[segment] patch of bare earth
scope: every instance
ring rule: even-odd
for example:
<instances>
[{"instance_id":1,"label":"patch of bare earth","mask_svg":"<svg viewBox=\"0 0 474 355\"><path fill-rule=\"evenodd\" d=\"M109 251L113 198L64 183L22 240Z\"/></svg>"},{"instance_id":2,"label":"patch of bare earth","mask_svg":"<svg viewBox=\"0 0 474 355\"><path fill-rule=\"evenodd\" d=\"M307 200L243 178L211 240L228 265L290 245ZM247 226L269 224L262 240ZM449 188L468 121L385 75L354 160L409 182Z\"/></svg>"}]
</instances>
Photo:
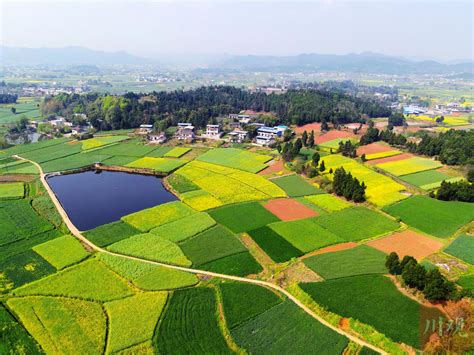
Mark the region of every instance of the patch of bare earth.
<instances>
[{"instance_id":1,"label":"patch of bare earth","mask_svg":"<svg viewBox=\"0 0 474 355\"><path fill-rule=\"evenodd\" d=\"M15 174L13 175L0 175L0 182L30 182L35 180L37 176L29 174Z\"/></svg>"},{"instance_id":2,"label":"patch of bare earth","mask_svg":"<svg viewBox=\"0 0 474 355\"><path fill-rule=\"evenodd\" d=\"M353 138L357 137L353 133L345 131L337 130L332 130L322 135L315 137L315 140L316 144L320 144L337 139L342 138Z\"/></svg>"},{"instance_id":3,"label":"patch of bare earth","mask_svg":"<svg viewBox=\"0 0 474 355\"><path fill-rule=\"evenodd\" d=\"M278 161L273 160L268 163L269 166L258 173L260 175L267 175L279 172L284 170L284 164L282 160L276 160Z\"/></svg>"},{"instance_id":4,"label":"patch of bare earth","mask_svg":"<svg viewBox=\"0 0 474 355\"><path fill-rule=\"evenodd\" d=\"M357 155L360 156L363 154L367 154L365 155L379 153L395 150L394 149L388 145L379 143L372 143L367 145L359 147L357 150Z\"/></svg>"},{"instance_id":5,"label":"patch of bare earth","mask_svg":"<svg viewBox=\"0 0 474 355\"><path fill-rule=\"evenodd\" d=\"M380 238L376 240L370 241L366 244L374 248L382 251L388 254L395 251L401 259L402 258L407 255L413 256L415 259L420 260L438 251L443 247L443 243L440 242L428 237L410 230L403 231L394 233L386 237Z\"/></svg>"},{"instance_id":6,"label":"patch of bare earth","mask_svg":"<svg viewBox=\"0 0 474 355\"><path fill-rule=\"evenodd\" d=\"M350 320L347 318L342 317L340 320L339 324L339 328L345 330L345 331L349 331L351 329L350 326Z\"/></svg>"},{"instance_id":7,"label":"patch of bare earth","mask_svg":"<svg viewBox=\"0 0 474 355\"><path fill-rule=\"evenodd\" d=\"M408 153L403 153L398 155L384 158L376 159L368 161L368 163L372 165L385 163L390 162L398 161L407 159L415 157L413 156L415 155Z\"/></svg>"},{"instance_id":8,"label":"patch of bare earth","mask_svg":"<svg viewBox=\"0 0 474 355\"><path fill-rule=\"evenodd\" d=\"M319 214L315 211L293 199L276 199L270 201L263 206L273 214L283 221L289 221L307 218L318 216Z\"/></svg>"},{"instance_id":9,"label":"patch of bare earth","mask_svg":"<svg viewBox=\"0 0 474 355\"><path fill-rule=\"evenodd\" d=\"M298 134L300 134L307 130L308 134L312 129L315 133L321 131L321 123L311 123L301 126L295 128L295 132Z\"/></svg>"},{"instance_id":10,"label":"patch of bare earth","mask_svg":"<svg viewBox=\"0 0 474 355\"><path fill-rule=\"evenodd\" d=\"M304 283L324 281L322 277L321 277L301 262L297 262L285 270L277 274L275 278L276 283L281 287L285 288L295 283Z\"/></svg>"}]
</instances>

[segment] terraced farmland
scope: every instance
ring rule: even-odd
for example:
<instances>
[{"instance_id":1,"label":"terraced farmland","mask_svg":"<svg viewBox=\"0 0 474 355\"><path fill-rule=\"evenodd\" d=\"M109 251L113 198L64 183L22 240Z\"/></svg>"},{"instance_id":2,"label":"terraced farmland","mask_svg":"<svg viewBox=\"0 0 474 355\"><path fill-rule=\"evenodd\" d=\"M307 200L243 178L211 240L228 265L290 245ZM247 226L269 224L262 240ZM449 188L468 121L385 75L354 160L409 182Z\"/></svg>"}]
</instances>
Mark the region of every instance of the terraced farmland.
<instances>
[{"instance_id":1,"label":"terraced farmland","mask_svg":"<svg viewBox=\"0 0 474 355\"><path fill-rule=\"evenodd\" d=\"M427 316L439 317L438 312L399 291L400 285L386 275L386 255L391 251L431 261L448 255L466 270L452 278L465 290L473 288L470 252L473 236L453 234L473 220L470 203L438 201L427 196L409 196L402 194L404 186L358 161L335 154L323 156L328 171L315 178L275 173L271 176L257 174L276 153L266 148L215 148L195 146L149 146L127 136L98 137L84 141L54 140L6 150L0 158L1 177L6 179L0 187L0 352L121 354L216 353L288 354L329 353L371 353L371 345L390 353L421 350L424 339L419 327ZM10 157L19 154L39 163L45 172L75 169L99 162L125 170L143 168L169 174L163 181L179 200L161 204L124 216L120 220L82 232L77 231L64 221L39 178L36 166ZM366 204L356 204L331 194L329 169L342 166L368 184ZM436 169L400 176L409 183L423 188L442 177ZM327 142L347 138L331 132ZM378 154L393 154L386 146ZM318 148L308 148L308 157ZM348 335L360 334L349 341Z\"/></svg>"}]
</instances>

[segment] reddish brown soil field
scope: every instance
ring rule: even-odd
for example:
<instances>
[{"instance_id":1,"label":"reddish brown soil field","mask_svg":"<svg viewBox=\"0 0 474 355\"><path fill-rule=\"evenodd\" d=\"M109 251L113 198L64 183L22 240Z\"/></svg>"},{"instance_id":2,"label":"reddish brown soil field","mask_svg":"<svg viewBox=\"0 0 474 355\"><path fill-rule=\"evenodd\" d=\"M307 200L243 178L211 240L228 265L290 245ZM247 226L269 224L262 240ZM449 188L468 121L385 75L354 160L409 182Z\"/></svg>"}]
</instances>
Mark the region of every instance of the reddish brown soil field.
<instances>
[{"instance_id":1,"label":"reddish brown soil field","mask_svg":"<svg viewBox=\"0 0 474 355\"><path fill-rule=\"evenodd\" d=\"M358 244L354 242L346 242L344 243L338 244L326 247L305 255L300 259L305 259L312 256L322 254L339 251L353 248L357 246Z\"/></svg>"},{"instance_id":2,"label":"reddish brown soil field","mask_svg":"<svg viewBox=\"0 0 474 355\"><path fill-rule=\"evenodd\" d=\"M332 130L320 136L315 137L315 140L316 144L319 144L327 142L335 139L342 138L353 138L357 136L355 134L346 131Z\"/></svg>"},{"instance_id":3,"label":"reddish brown soil field","mask_svg":"<svg viewBox=\"0 0 474 355\"><path fill-rule=\"evenodd\" d=\"M360 156L363 154L372 154L390 151L396 149L394 148L393 148L388 145L386 145L378 143L372 143L361 147L357 149L357 155Z\"/></svg>"},{"instance_id":4,"label":"reddish brown soil field","mask_svg":"<svg viewBox=\"0 0 474 355\"><path fill-rule=\"evenodd\" d=\"M75 140L67 142L68 145L73 145L80 144L81 142L77 140Z\"/></svg>"},{"instance_id":5,"label":"reddish brown soil field","mask_svg":"<svg viewBox=\"0 0 474 355\"><path fill-rule=\"evenodd\" d=\"M322 123L311 123L301 126L299 126L295 128L295 132L298 134L302 133L306 130L309 133L312 129L315 133L320 132L321 124Z\"/></svg>"},{"instance_id":6,"label":"reddish brown soil field","mask_svg":"<svg viewBox=\"0 0 474 355\"><path fill-rule=\"evenodd\" d=\"M401 232L397 232L390 235L367 243L370 246L386 253L395 252L402 258L407 255L415 257L418 261L438 251L443 247L443 243L409 230Z\"/></svg>"},{"instance_id":7,"label":"reddish brown soil field","mask_svg":"<svg viewBox=\"0 0 474 355\"><path fill-rule=\"evenodd\" d=\"M390 162L403 160L406 159L413 158L414 156L413 154L407 153L403 153L398 155L384 158L376 159L368 161L368 163L372 165Z\"/></svg>"},{"instance_id":8,"label":"reddish brown soil field","mask_svg":"<svg viewBox=\"0 0 474 355\"><path fill-rule=\"evenodd\" d=\"M282 160L277 160L279 161L273 161L269 162L269 166L263 170L257 174L264 175L275 173L284 170L284 164Z\"/></svg>"},{"instance_id":9,"label":"reddish brown soil field","mask_svg":"<svg viewBox=\"0 0 474 355\"><path fill-rule=\"evenodd\" d=\"M279 218L284 221L288 221L307 218L316 216L320 215L318 213L302 204L292 199L278 199L270 201L264 205L265 208Z\"/></svg>"}]
</instances>

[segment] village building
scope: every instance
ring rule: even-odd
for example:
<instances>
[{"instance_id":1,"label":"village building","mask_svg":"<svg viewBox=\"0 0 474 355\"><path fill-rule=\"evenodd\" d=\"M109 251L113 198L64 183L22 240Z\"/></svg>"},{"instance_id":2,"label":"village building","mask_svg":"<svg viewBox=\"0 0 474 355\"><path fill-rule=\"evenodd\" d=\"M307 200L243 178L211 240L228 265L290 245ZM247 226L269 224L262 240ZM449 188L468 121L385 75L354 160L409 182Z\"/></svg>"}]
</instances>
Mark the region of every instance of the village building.
<instances>
[{"instance_id":1,"label":"village building","mask_svg":"<svg viewBox=\"0 0 474 355\"><path fill-rule=\"evenodd\" d=\"M143 134L143 135L151 133L153 129L153 125L149 124L141 124L139 127L138 134Z\"/></svg>"},{"instance_id":2,"label":"village building","mask_svg":"<svg viewBox=\"0 0 474 355\"><path fill-rule=\"evenodd\" d=\"M60 128L58 127L63 127L67 125L70 126L72 126L72 124L66 121L67 120L63 117L57 116L53 119L48 121L48 123L55 127Z\"/></svg>"},{"instance_id":3,"label":"village building","mask_svg":"<svg viewBox=\"0 0 474 355\"><path fill-rule=\"evenodd\" d=\"M285 125L279 125L274 127L277 131L277 135L280 137L283 136L284 132L289 129L289 127Z\"/></svg>"},{"instance_id":4,"label":"village building","mask_svg":"<svg viewBox=\"0 0 474 355\"><path fill-rule=\"evenodd\" d=\"M273 127L261 126L257 131L257 136L255 141L257 145L260 145L265 146L273 143L278 137L282 137L285 131L289 129L286 125L279 125L275 127Z\"/></svg>"},{"instance_id":5,"label":"village building","mask_svg":"<svg viewBox=\"0 0 474 355\"><path fill-rule=\"evenodd\" d=\"M248 132L244 130L234 130L228 134L228 138L229 142L234 143L240 143L244 142L247 138L248 136Z\"/></svg>"},{"instance_id":6,"label":"village building","mask_svg":"<svg viewBox=\"0 0 474 355\"><path fill-rule=\"evenodd\" d=\"M278 131L276 128L263 126L258 129L257 134L255 141L257 145L260 145L265 146L270 144L274 142L278 136Z\"/></svg>"},{"instance_id":7,"label":"village building","mask_svg":"<svg viewBox=\"0 0 474 355\"><path fill-rule=\"evenodd\" d=\"M147 135L147 139L150 143L157 144L161 144L165 142L166 142L167 138L164 132L158 132L156 133L151 133Z\"/></svg>"},{"instance_id":8,"label":"village building","mask_svg":"<svg viewBox=\"0 0 474 355\"><path fill-rule=\"evenodd\" d=\"M209 124L206 126L206 130L205 137L209 139L220 139L220 138L222 134L221 128L219 124Z\"/></svg>"},{"instance_id":9,"label":"village building","mask_svg":"<svg viewBox=\"0 0 474 355\"><path fill-rule=\"evenodd\" d=\"M194 130L194 126L193 126L189 123L178 123L178 128L175 134L175 138L179 140L189 141L193 141L195 137Z\"/></svg>"},{"instance_id":10,"label":"village building","mask_svg":"<svg viewBox=\"0 0 474 355\"><path fill-rule=\"evenodd\" d=\"M231 122L227 125L233 130L238 130L242 129L242 126L240 122Z\"/></svg>"},{"instance_id":11,"label":"village building","mask_svg":"<svg viewBox=\"0 0 474 355\"><path fill-rule=\"evenodd\" d=\"M81 135L87 133L89 128L88 126L74 126L76 127L72 127L71 131L71 135Z\"/></svg>"}]
</instances>

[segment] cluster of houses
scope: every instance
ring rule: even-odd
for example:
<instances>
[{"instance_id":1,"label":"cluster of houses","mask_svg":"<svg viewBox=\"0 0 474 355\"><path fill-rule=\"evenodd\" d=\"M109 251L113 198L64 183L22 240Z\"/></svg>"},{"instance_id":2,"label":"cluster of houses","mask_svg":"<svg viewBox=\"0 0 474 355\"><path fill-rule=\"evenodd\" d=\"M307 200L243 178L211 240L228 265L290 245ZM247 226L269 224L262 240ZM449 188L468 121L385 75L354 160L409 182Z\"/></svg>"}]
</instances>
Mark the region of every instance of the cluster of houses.
<instances>
[{"instance_id":1,"label":"cluster of houses","mask_svg":"<svg viewBox=\"0 0 474 355\"><path fill-rule=\"evenodd\" d=\"M51 125L53 131L63 131L64 128L69 128L67 133L63 135L67 136L80 135L89 132L93 127L87 120L86 114L79 114L77 113L73 115L80 117L79 118L83 119L84 123L83 125L75 125L71 122L65 118L60 116L56 116L52 119L40 121L34 120L29 121L28 126L31 130L36 131L41 124L47 124Z\"/></svg>"},{"instance_id":2,"label":"cluster of houses","mask_svg":"<svg viewBox=\"0 0 474 355\"><path fill-rule=\"evenodd\" d=\"M420 107L415 105L403 106L403 113L406 114L417 115L424 114L432 116L454 114L459 114L472 112L474 109L474 107L465 106L457 102L452 102L445 104L436 104L433 109L429 109L424 107Z\"/></svg>"},{"instance_id":3,"label":"cluster of houses","mask_svg":"<svg viewBox=\"0 0 474 355\"><path fill-rule=\"evenodd\" d=\"M193 142L196 138L214 140L225 140L232 143L242 143L246 141L250 138L249 132L241 127L245 125L250 125L257 128L257 134L252 142L256 145L261 146L267 146L276 142L277 138L282 137L285 131L290 128L284 125L280 125L273 127L268 127L261 123L251 122L259 115L255 112L251 111L247 111L239 114L230 114L229 118L233 120L227 126L232 130L228 130L226 135L221 124L208 124L203 134L199 136L196 135L194 126L190 123L178 123L174 138L181 141ZM138 133L146 135L150 143L156 143L160 144L166 142L166 136L164 132L153 133L153 125L140 125Z\"/></svg>"}]
</instances>

